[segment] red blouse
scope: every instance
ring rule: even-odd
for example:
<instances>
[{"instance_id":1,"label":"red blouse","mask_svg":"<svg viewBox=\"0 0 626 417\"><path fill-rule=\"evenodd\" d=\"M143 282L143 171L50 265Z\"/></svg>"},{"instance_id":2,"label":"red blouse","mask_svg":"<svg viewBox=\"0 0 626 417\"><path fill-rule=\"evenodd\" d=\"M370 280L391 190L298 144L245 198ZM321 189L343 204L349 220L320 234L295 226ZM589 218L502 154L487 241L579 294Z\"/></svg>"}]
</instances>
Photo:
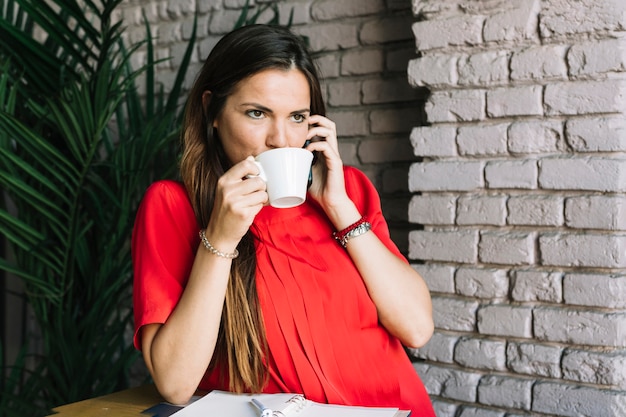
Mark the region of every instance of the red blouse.
<instances>
[{"instance_id":1,"label":"red blouse","mask_svg":"<svg viewBox=\"0 0 626 417\"><path fill-rule=\"evenodd\" d=\"M411 410L414 417L435 416L427 393L398 339L391 335L378 321L377 312L361 277L346 251L332 237L333 227L319 205L309 198L303 205L289 209L263 208L254 220L251 230L255 238L257 258L256 283L270 353L268 359L270 378L264 392L285 392L302 393L314 401L340 404L374 406L391 406ZM198 226L183 184L172 181L158 181L148 189L137 214L132 243L134 282L135 346L140 349L138 333L141 326L152 323L165 323L183 293L199 243ZM346 191L361 213L372 225L372 230L394 254L403 257L389 237L388 228L382 214L378 194L366 176L355 168L345 167ZM229 388L219 385L216 371L205 375L198 388L207 390Z\"/></svg>"}]
</instances>

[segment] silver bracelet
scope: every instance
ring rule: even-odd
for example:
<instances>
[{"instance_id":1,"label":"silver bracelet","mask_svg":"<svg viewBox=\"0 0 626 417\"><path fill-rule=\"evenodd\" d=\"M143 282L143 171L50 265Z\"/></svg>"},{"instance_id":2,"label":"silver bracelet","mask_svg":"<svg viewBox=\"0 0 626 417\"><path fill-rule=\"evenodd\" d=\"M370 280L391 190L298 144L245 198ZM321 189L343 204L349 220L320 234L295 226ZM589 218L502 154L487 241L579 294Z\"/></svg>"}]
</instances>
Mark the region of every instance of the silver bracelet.
<instances>
[{"instance_id":1,"label":"silver bracelet","mask_svg":"<svg viewBox=\"0 0 626 417\"><path fill-rule=\"evenodd\" d=\"M205 230L203 229L199 231L199 236L205 248L212 254L222 258L233 259L238 257L239 253L236 248L233 253L228 253L220 251L213 246L211 244L208 240L205 234Z\"/></svg>"},{"instance_id":2,"label":"silver bracelet","mask_svg":"<svg viewBox=\"0 0 626 417\"><path fill-rule=\"evenodd\" d=\"M346 248L348 240L359 236L371 230L371 225L368 221L364 221L356 226L342 237L339 241L342 246Z\"/></svg>"}]
</instances>

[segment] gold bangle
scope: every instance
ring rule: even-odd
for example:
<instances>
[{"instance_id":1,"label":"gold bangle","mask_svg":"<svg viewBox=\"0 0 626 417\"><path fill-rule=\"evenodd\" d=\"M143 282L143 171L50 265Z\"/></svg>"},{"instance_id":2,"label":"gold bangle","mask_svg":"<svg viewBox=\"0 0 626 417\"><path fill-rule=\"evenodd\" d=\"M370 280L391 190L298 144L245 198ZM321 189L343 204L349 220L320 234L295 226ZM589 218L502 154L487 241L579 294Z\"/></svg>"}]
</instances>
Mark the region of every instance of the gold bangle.
<instances>
[{"instance_id":1,"label":"gold bangle","mask_svg":"<svg viewBox=\"0 0 626 417\"><path fill-rule=\"evenodd\" d=\"M205 234L205 230L203 229L199 231L199 236L205 248L212 254L222 258L233 259L238 257L239 253L236 248L233 253L228 253L220 251L213 246L211 244L208 240Z\"/></svg>"}]
</instances>

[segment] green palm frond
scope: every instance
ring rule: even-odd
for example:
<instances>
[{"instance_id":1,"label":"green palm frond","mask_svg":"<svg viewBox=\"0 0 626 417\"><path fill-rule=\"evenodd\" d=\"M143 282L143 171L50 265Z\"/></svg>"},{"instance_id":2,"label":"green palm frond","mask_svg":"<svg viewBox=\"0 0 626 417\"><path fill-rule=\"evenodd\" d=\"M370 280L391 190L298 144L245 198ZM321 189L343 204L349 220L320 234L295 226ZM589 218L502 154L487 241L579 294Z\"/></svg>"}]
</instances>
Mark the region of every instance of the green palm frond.
<instances>
[{"instance_id":1,"label":"green palm frond","mask_svg":"<svg viewBox=\"0 0 626 417\"><path fill-rule=\"evenodd\" d=\"M0 205L0 231L9 243L11 253L0 259L0 269L17 277L23 282L27 299L41 332L43 356L30 358L36 364L29 370L25 361L15 363L14 378L4 381L2 390L16 395L0 397L0 407L13 407L16 415L36 415L33 406L43 414L53 406L103 394L126 387L130 367L139 357L127 337L132 318L131 309L132 266L129 248L129 240L136 210L145 189L156 179L175 176L177 160L173 158L182 110L178 102L195 41L195 27L174 84L168 95L156 84L153 40L146 20L147 40L143 43L128 47L123 43L123 22L112 23L111 15L122 0L83 1L73 0L6 0L0 6L0 184L13 209ZM148 58L145 67L132 69L129 58L144 45ZM139 96L136 84L140 74L145 74L145 94ZM43 30L45 37L40 41L32 34L35 25ZM23 414L27 403L31 408Z\"/></svg>"}]
</instances>

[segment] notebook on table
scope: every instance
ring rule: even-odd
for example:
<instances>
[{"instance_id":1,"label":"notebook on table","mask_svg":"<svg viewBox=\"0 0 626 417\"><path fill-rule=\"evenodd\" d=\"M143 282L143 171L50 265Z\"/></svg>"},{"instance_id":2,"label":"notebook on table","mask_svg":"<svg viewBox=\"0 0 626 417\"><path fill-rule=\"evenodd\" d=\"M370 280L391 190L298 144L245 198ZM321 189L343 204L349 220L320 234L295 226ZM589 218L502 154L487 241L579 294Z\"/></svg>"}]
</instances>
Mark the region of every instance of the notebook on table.
<instances>
[{"instance_id":1,"label":"notebook on table","mask_svg":"<svg viewBox=\"0 0 626 417\"><path fill-rule=\"evenodd\" d=\"M281 393L273 394L238 394L215 390L172 415L176 417L209 417L213 416L244 417L259 417L263 414L260 406L269 410L265 414L274 417L406 417L410 415L410 411L405 411L390 407L366 407L324 404L311 401L298 394ZM254 405L253 398L259 405Z\"/></svg>"}]
</instances>

